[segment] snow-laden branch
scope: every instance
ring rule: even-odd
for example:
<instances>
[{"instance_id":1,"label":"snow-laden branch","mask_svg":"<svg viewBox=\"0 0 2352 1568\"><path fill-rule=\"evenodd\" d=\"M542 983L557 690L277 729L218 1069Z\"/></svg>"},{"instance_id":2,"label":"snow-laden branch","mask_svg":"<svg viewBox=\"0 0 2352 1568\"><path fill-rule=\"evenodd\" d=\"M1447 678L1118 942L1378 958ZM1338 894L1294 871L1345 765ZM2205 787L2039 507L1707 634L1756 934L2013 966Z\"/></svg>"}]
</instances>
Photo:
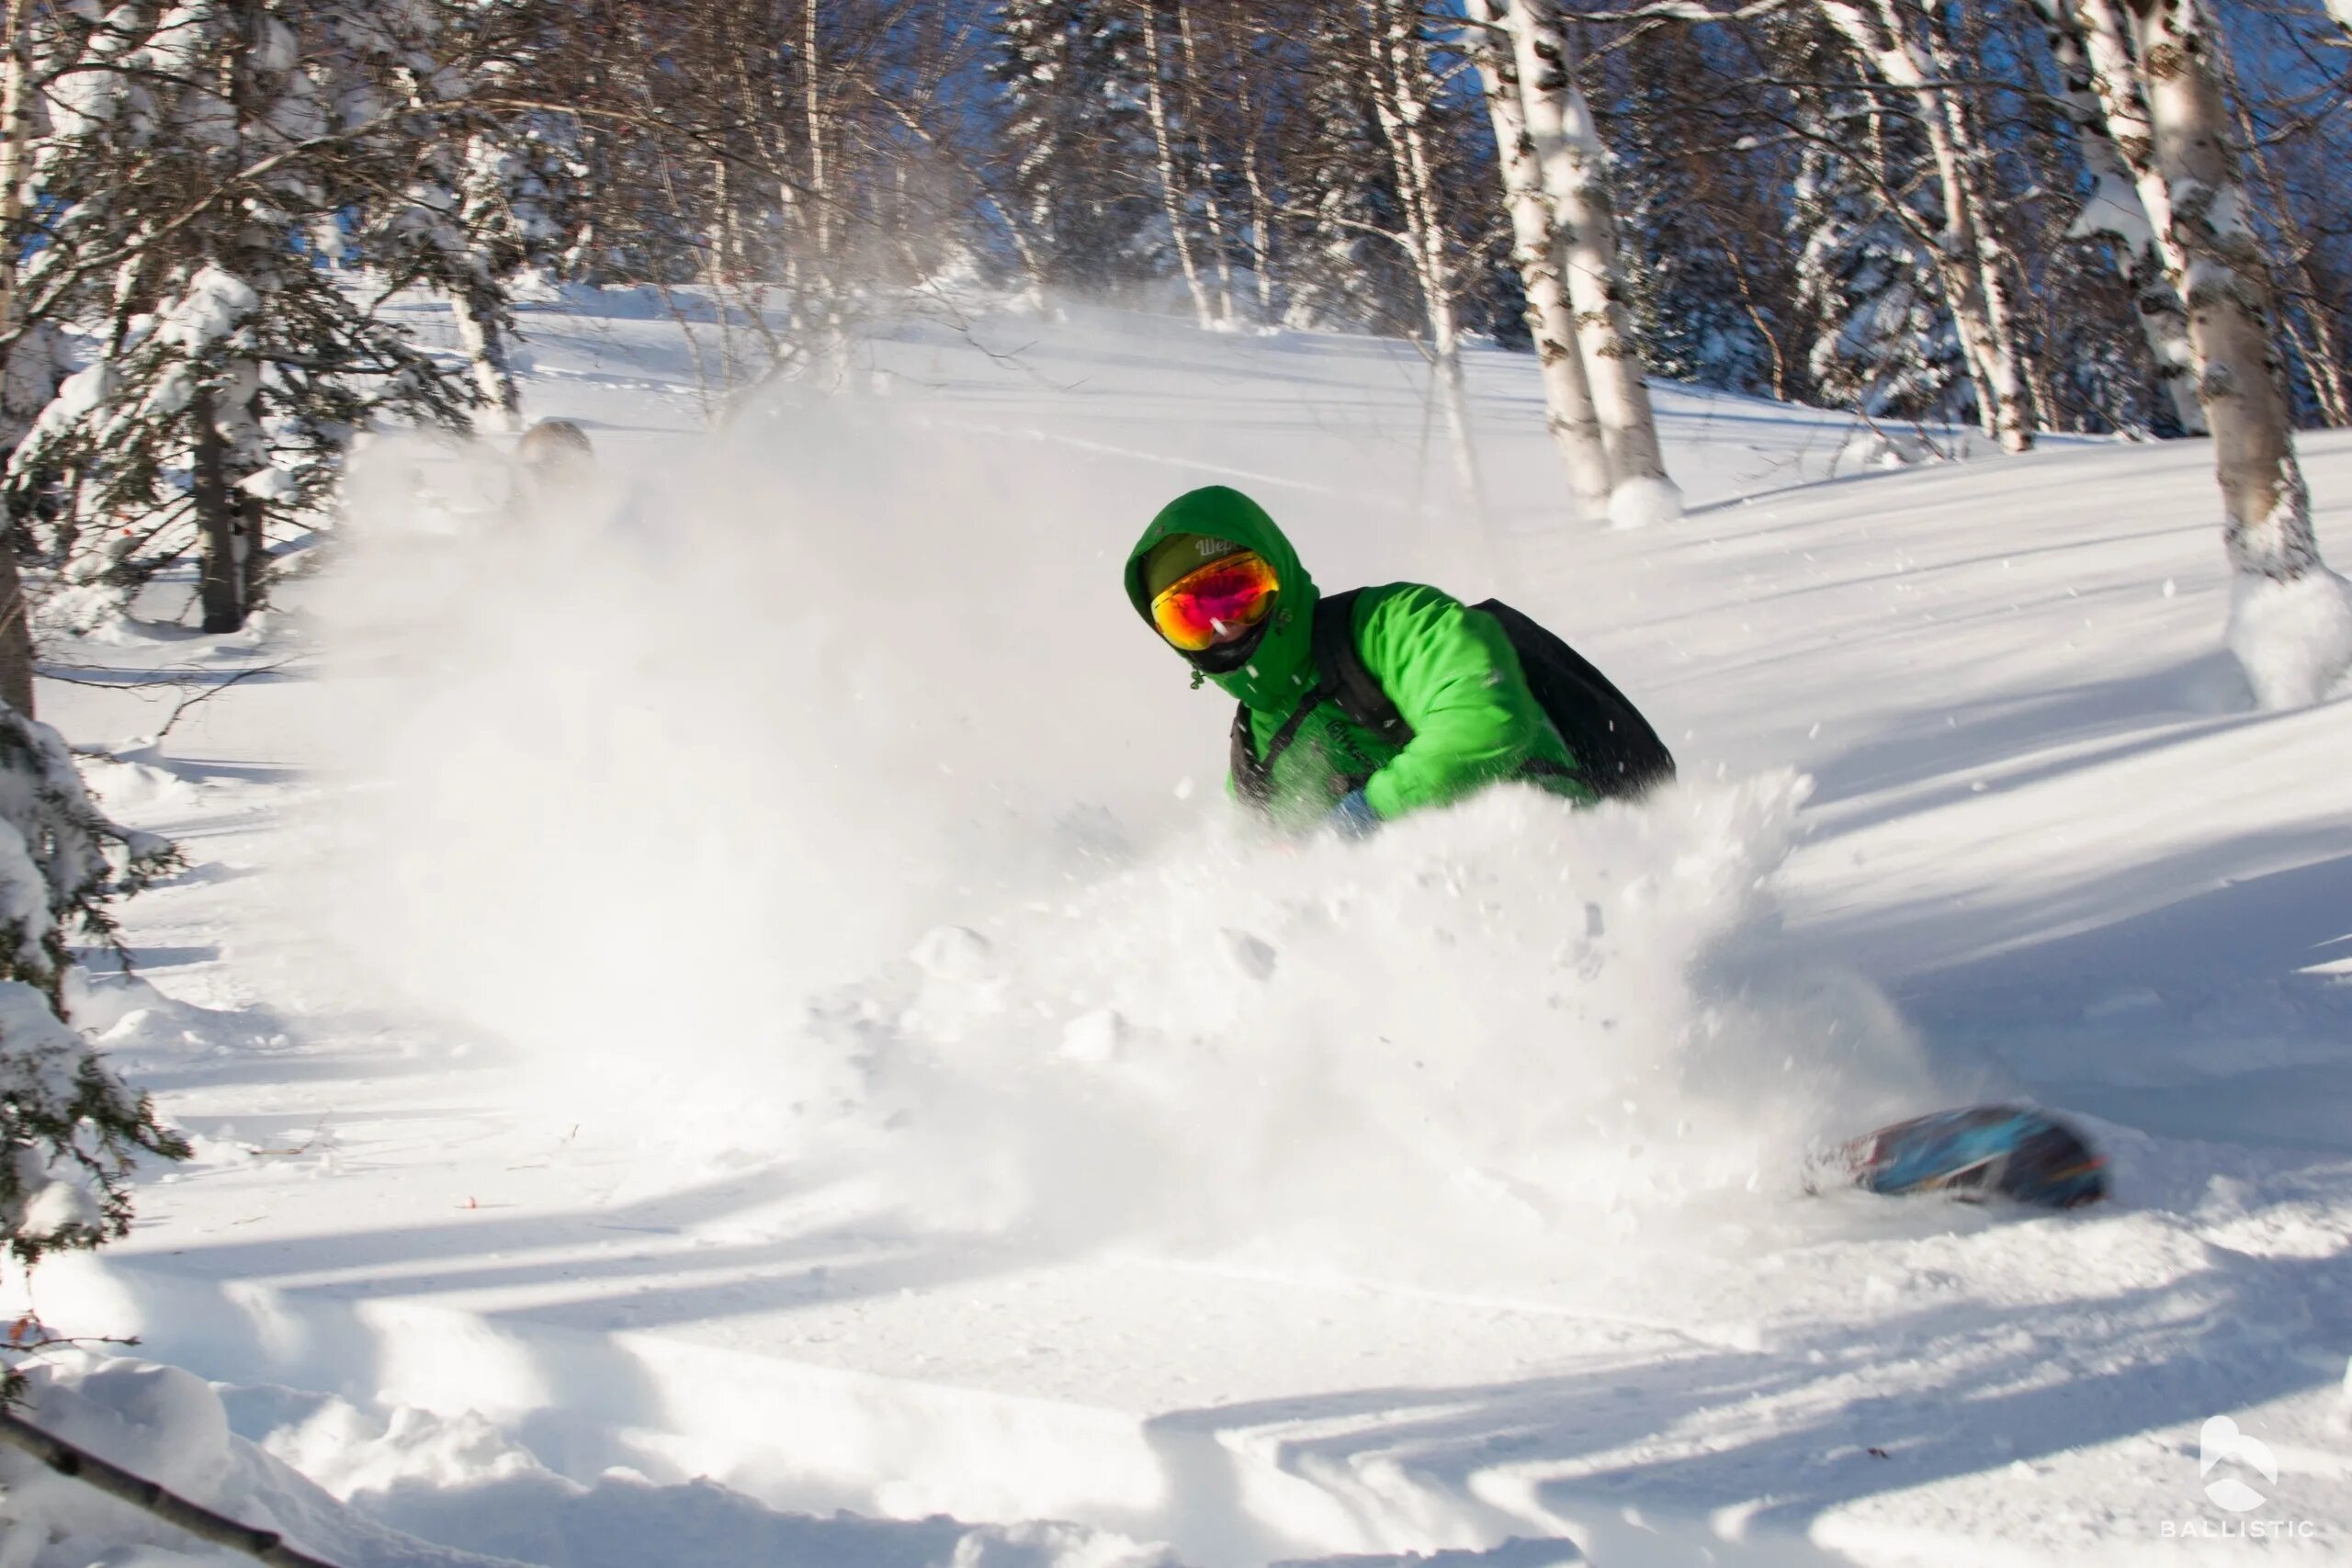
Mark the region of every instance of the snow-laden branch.
<instances>
[{"instance_id":1,"label":"snow-laden branch","mask_svg":"<svg viewBox=\"0 0 2352 1568\"><path fill-rule=\"evenodd\" d=\"M161 1485L37 1427L12 1412L0 1410L0 1443L21 1450L59 1473L79 1481L109 1496L138 1508L199 1540L247 1555L273 1568L334 1568L337 1566L288 1545L278 1532L250 1527L181 1496Z\"/></svg>"}]
</instances>

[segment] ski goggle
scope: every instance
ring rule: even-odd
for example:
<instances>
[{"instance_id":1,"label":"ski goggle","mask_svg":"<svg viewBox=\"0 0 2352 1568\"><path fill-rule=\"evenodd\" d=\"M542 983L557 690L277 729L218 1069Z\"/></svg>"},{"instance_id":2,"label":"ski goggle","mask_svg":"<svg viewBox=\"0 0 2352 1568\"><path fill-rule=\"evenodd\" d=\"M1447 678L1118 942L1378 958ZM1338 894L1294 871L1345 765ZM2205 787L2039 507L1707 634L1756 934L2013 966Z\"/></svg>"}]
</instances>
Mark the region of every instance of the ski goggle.
<instances>
[{"instance_id":1,"label":"ski goggle","mask_svg":"<svg viewBox=\"0 0 2352 1568\"><path fill-rule=\"evenodd\" d=\"M1170 585L1150 601L1153 624L1166 641L1183 652L1201 652L1264 620L1279 586L1272 567L1257 554L1244 550L1204 565Z\"/></svg>"}]
</instances>

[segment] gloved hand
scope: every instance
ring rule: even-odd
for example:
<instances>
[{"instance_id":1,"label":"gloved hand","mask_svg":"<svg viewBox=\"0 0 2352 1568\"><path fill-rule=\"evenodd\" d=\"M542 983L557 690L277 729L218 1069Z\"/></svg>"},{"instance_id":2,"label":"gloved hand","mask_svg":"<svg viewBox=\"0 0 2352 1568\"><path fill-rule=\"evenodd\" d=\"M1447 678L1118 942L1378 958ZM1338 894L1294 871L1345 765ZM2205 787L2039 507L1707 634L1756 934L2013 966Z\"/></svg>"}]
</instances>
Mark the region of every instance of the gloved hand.
<instances>
[{"instance_id":1,"label":"gloved hand","mask_svg":"<svg viewBox=\"0 0 2352 1568\"><path fill-rule=\"evenodd\" d=\"M1358 788L1342 796L1331 808L1324 819L1324 824L1344 839L1360 840L1372 834L1380 825L1380 819L1370 807L1363 789Z\"/></svg>"}]
</instances>

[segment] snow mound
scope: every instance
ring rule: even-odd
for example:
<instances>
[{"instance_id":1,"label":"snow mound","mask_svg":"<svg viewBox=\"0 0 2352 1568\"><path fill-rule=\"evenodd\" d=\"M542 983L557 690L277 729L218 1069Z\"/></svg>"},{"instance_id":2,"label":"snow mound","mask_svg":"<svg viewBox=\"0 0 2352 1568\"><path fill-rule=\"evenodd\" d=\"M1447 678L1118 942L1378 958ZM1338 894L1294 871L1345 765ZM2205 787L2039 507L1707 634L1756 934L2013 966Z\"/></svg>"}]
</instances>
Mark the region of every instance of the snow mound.
<instances>
[{"instance_id":1,"label":"snow mound","mask_svg":"<svg viewBox=\"0 0 2352 1568\"><path fill-rule=\"evenodd\" d=\"M2352 584L2324 567L2289 582L2240 574L2233 582L2225 643L2244 668L2260 708L2274 710L2306 706L2324 699L2352 667Z\"/></svg>"},{"instance_id":2,"label":"snow mound","mask_svg":"<svg viewBox=\"0 0 2352 1568\"><path fill-rule=\"evenodd\" d=\"M1053 1520L972 1526L946 1517L903 1520L779 1512L709 1480L660 1485L626 1468L608 1468L586 1483L555 1472L501 1427L472 1413L447 1416L405 1405L373 1413L331 1396L277 1387L222 1389L231 1422L271 1454L301 1471L356 1514L408 1536L567 1568L623 1568L684 1560L718 1564L787 1562L822 1568L946 1564L954 1568L1176 1568L1168 1548Z\"/></svg>"},{"instance_id":3,"label":"snow mound","mask_svg":"<svg viewBox=\"0 0 2352 1568\"><path fill-rule=\"evenodd\" d=\"M430 1546L355 1516L299 1473L231 1432L220 1400L202 1380L181 1369L132 1359L55 1351L28 1370L27 1417L40 1428L243 1525L281 1532L300 1547L350 1568L493 1568L495 1560ZM239 1568L251 1559L211 1546L9 1449L0 1450L0 1555L12 1568L85 1568L94 1562L163 1568Z\"/></svg>"},{"instance_id":4,"label":"snow mound","mask_svg":"<svg viewBox=\"0 0 2352 1568\"><path fill-rule=\"evenodd\" d=\"M1045 1520L971 1527L944 1517L908 1522L783 1513L707 1481L663 1486L620 1470L585 1484L551 1472L528 1450L477 1416L440 1416L402 1406L379 1417L334 1398L287 1389L212 1386L182 1369L139 1359L62 1350L28 1368L28 1419L46 1431L244 1525L280 1531L294 1544L347 1568L512 1568L524 1563L562 1563L568 1568L637 1568L654 1562L793 1562L813 1568L941 1563L956 1568L1175 1568L1170 1551L1113 1533ZM150 1568L236 1568L251 1559L212 1547L8 1449L0 1447L0 1562L11 1568L84 1568L94 1562Z\"/></svg>"},{"instance_id":5,"label":"snow mound","mask_svg":"<svg viewBox=\"0 0 2352 1568\"><path fill-rule=\"evenodd\" d=\"M1674 523L1684 515L1684 501L1680 489L1670 480L1662 477L1629 479L1612 488L1607 507L1610 526L1622 530Z\"/></svg>"},{"instance_id":6,"label":"snow mound","mask_svg":"<svg viewBox=\"0 0 2352 1568\"><path fill-rule=\"evenodd\" d=\"M111 814L119 817L187 807L198 799L198 789L184 776L167 768L130 758L84 756L79 761L81 775L93 796Z\"/></svg>"}]
</instances>

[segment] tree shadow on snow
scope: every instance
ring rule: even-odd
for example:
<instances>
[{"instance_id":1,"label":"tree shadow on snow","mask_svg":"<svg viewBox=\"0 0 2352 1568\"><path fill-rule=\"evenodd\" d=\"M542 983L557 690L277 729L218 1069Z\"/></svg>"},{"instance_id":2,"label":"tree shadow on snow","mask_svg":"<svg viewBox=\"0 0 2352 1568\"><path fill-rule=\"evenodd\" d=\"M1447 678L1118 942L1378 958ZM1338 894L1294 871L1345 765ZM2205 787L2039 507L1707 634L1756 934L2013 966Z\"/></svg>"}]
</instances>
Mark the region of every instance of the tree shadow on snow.
<instances>
[{"instance_id":1,"label":"tree shadow on snow","mask_svg":"<svg viewBox=\"0 0 2352 1568\"><path fill-rule=\"evenodd\" d=\"M2227 653L2214 653L2179 666L2023 695L2007 695L1917 713L1814 766L1812 808L1826 817L1828 835L1850 832L1967 798L1990 778L2007 791L2140 756L2230 728L2262 725L2268 716L2238 710L2244 681Z\"/></svg>"}]
</instances>

